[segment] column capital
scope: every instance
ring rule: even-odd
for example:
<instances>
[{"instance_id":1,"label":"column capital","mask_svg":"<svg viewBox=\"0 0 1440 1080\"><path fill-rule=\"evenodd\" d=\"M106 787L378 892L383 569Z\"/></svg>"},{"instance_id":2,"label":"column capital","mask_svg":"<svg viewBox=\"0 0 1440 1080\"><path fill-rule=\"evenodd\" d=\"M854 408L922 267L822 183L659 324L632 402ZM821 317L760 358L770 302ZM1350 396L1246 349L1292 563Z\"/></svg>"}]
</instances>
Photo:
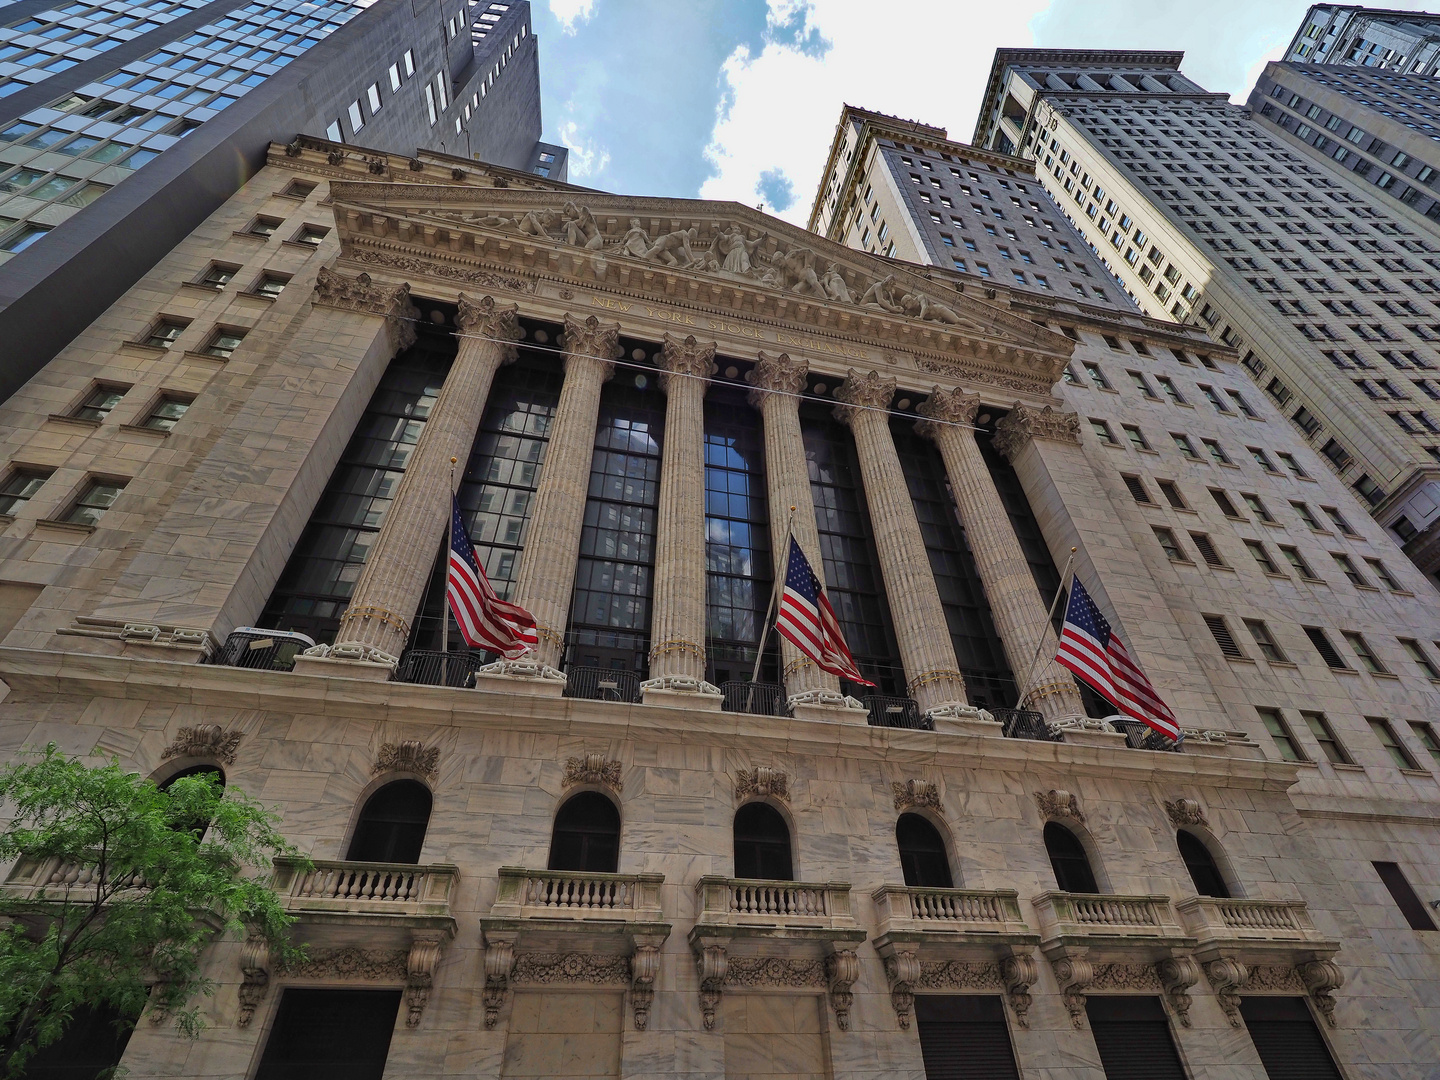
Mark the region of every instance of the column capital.
<instances>
[{"instance_id":1,"label":"column capital","mask_svg":"<svg viewBox=\"0 0 1440 1080\"><path fill-rule=\"evenodd\" d=\"M968 395L959 389L945 390L937 385L933 387L930 395L916 410L924 419L916 424L917 433L935 440L946 424L972 425L980 404L979 395Z\"/></svg>"},{"instance_id":2,"label":"column capital","mask_svg":"<svg viewBox=\"0 0 1440 1080\"><path fill-rule=\"evenodd\" d=\"M837 419L850 424L857 412L866 409L887 410L896 390L896 379L883 377L873 370L867 374L858 374L854 369L850 369L844 382L834 392L835 399L842 403L836 406L834 412Z\"/></svg>"},{"instance_id":3,"label":"column capital","mask_svg":"<svg viewBox=\"0 0 1440 1080\"><path fill-rule=\"evenodd\" d=\"M602 323L594 314L582 319L566 312L560 343L567 353L596 359L608 363L613 361L619 348L619 323Z\"/></svg>"},{"instance_id":4,"label":"column capital","mask_svg":"<svg viewBox=\"0 0 1440 1080\"><path fill-rule=\"evenodd\" d=\"M717 346L716 342L700 343L691 335L682 340L665 333L658 364L662 370L659 382L663 392L669 393L669 375L676 375L703 378L708 377L714 371L714 358Z\"/></svg>"},{"instance_id":5,"label":"column capital","mask_svg":"<svg viewBox=\"0 0 1440 1080\"><path fill-rule=\"evenodd\" d=\"M1009 413L998 422L992 443L1000 453L1012 460L1029 441L1040 438L1073 443L1079 443L1079 418L1077 414L1057 412L1049 405L1039 409L1016 402Z\"/></svg>"},{"instance_id":6,"label":"column capital","mask_svg":"<svg viewBox=\"0 0 1440 1080\"><path fill-rule=\"evenodd\" d=\"M498 340L504 343L519 340L521 333L518 323L518 306L513 304L507 307L499 305L492 296L487 295L476 299L461 293L459 299L456 326L463 333ZM513 350L513 346L506 344L505 348Z\"/></svg>"},{"instance_id":7,"label":"column capital","mask_svg":"<svg viewBox=\"0 0 1440 1080\"><path fill-rule=\"evenodd\" d=\"M395 286L376 285L366 272L352 277L323 266L319 271L313 297L314 304L376 315L386 319L397 351L407 348L417 339L414 324L421 314L410 301L410 286L408 282Z\"/></svg>"},{"instance_id":8,"label":"column capital","mask_svg":"<svg viewBox=\"0 0 1440 1080\"><path fill-rule=\"evenodd\" d=\"M756 366L746 375L746 379L754 388L748 394L749 403L758 410L768 391L790 394L799 394L804 388L808 370L808 361L801 359L792 359L786 352L774 357L761 351Z\"/></svg>"}]
</instances>

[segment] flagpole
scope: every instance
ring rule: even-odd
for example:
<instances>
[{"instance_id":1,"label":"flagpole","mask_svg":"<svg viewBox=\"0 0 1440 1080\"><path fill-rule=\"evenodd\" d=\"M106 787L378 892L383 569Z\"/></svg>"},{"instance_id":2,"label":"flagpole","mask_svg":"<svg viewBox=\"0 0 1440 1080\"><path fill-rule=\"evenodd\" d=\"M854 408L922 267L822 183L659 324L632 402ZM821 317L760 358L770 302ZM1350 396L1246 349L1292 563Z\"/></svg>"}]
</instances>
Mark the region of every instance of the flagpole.
<instances>
[{"instance_id":1,"label":"flagpole","mask_svg":"<svg viewBox=\"0 0 1440 1080\"><path fill-rule=\"evenodd\" d=\"M452 455L450 462L450 477L449 492L452 496L451 512L447 517L447 538L445 552L445 580L444 601L442 605L441 666L441 686L448 686L448 632L449 614L448 587L451 553L453 548L454 492L454 470L458 459Z\"/></svg>"},{"instance_id":2,"label":"flagpole","mask_svg":"<svg viewBox=\"0 0 1440 1080\"><path fill-rule=\"evenodd\" d=\"M756 683L763 658L763 651L767 640L771 617L774 610L777 596L783 585L789 563L789 549L797 507L793 505L789 509L789 516L785 538L781 545L784 556L783 569L774 582L762 627L762 632L757 652L757 657L750 682L746 709L747 713L753 700L754 684Z\"/></svg>"},{"instance_id":3,"label":"flagpole","mask_svg":"<svg viewBox=\"0 0 1440 1080\"><path fill-rule=\"evenodd\" d=\"M1072 573L1077 547L1072 546L1069 557L1062 573L1060 581L1046 617L1045 625L1051 625L1060 600L1066 589L1066 584ZM1046 640L1042 631L1040 635L1027 677L1022 689L1026 688L1033 679L1036 665ZM1020 708L1024 707L1026 694L1022 693L1017 700Z\"/></svg>"}]
</instances>

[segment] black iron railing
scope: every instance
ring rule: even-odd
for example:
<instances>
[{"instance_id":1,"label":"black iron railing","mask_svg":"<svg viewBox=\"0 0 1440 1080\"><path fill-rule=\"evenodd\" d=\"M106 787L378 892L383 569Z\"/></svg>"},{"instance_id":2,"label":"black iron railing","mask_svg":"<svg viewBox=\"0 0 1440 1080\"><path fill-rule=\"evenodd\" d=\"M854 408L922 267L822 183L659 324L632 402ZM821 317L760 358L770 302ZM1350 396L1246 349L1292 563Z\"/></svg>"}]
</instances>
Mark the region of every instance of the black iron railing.
<instances>
[{"instance_id":1,"label":"black iron railing","mask_svg":"<svg viewBox=\"0 0 1440 1080\"><path fill-rule=\"evenodd\" d=\"M732 680L722 683L720 687L723 694L722 710L730 712L745 713L760 715L784 715L784 687L778 684Z\"/></svg>"},{"instance_id":2,"label":"black iron railing","mask_svg":"<svg viewBox=\"0 0 1440 1080\"><path fill-rule=\"evenodd\" d=\"M1029 710L1002 708L990 710L995 719L1000 722L1003 736L1013 738L1058 742L1063 741L1061 735L1051 730L1041 713Z\"/></svg>"},{"instance_id":3,"label":"black iron railing","mask_svg":"<svg viewBox=\"0 0 1440 1080\"><path fill-rule=\"evenodd\" d=\"M252 627L239 627L232 631L211 662L220 665L252 669L293 671L295 657L316 644L313 639L303 634Z\"/></svg>"},{"instance_id":4,"label":"black iron railing","mask_svg":"<svg viewBox=\"0 0 1440 1080\"><path fill-rule=\"evenodd\" d=\"M917 704L913 698L873 694L864 696L863 701L868 712L870 726L878 726L927 730L934 730L933 720L920 714Z\"/></svg>"},{"instance_id":5,"label":"black iron railing","mask_svg":"<svg viewBox=\"0 0 1440 1080\"><path fill-rule=\"evenodd\" d=\"M437 685L459 688L474 687L474 672L485 663L482 652L425 650L410 649L403 653L395 674L395 681L414 684Z\"/></svg>"},{"instance_id":6,"label":"black iron railing","mask_svg":"<svg viewBox=\"0 0 1440 1080\"><path fill-rule=\"evenodd\" d=\"M1127 744L1130 748L1168 752L1180 752L1180 744L1139 721L1132 720L1112 719L1112 724L1126 735Z\"/></svg>"},{"instance_id":7,"label":"black iron railing","mask_svg":"<svg viewBox=\"0 0 1440 1080\"><path fill-rule=\"evenodd\" d=\"M594 667L572 666L565 669L567 680L564 697L631 703L640 702L640 680L637 674L628 670Z\"/></svg>"}]
</instances>

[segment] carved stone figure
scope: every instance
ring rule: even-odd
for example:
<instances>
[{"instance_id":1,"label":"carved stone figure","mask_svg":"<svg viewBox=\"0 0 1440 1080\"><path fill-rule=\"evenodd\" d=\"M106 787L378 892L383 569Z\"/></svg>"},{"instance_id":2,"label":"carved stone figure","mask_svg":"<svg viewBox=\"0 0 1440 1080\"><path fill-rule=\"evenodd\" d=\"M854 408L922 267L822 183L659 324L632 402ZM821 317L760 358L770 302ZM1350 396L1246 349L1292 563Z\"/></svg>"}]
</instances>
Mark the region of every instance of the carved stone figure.
<instances>
[{"instance_id":1,"label":"carved stone figure","mask_svg":"<svg viewBox=\"0 0 1440 1080\"><path fill-rule=\"evenodd\" d=\"M902 309L907 316L927 321L939 322L954 325L963 325L963 320L953 309L942 303L932 300L923 294L907 293L902 298L900 304Z\"/></svg>"},{"instance_id":2,"label":"carved stone figure","mask_svg":"<svg viewBox=\"0 0 1440 1080\"><path fill-rule=\"evenodd\" d=\"M632 217L629 222L629 227L620 244L620 254L643 259L646 253L652 245L648 232L642 227L639 219Z\"/></svg>"},{"instance_id":3,"label":"carved stone figure","mask_svg":"<svg viewBox=\"0 0 1440 1080\"><path fill-rule=\"evenodd\" d=\"M854 302L847 285L835 264L831 264L821 279L821 284L827 296L832 300L848 304Z\"/></svg>"},{"instance_id":4,"label":"carved stone figure","mask_svg":"<svg viewBox=\"0 0 1440 1080\"><path fill-rule=\"evenodd\" d=\"M600 250L604 243L603 237L590 209L571 202L565 204L562 221L566 234L566 240L570 245L591 250Z\"/></svg>"},{"instance_id":5,"label":"carved stone figure","mask_svg":"<svg viewBox=\"0 0 1440 1080\"><path fill-rule=\"evenodd\" d=\"M714 247L722 260L719 268L731 273L746 275L751 273L753 264L750 257L764 238L760 237L752 241L746 239L739 226L733 225L717 238Z\"/></svg>"},{"instance_id":6,"label":"carved stone figure","mask_svg":"<svg viewBox=\"0 0 1440 1080\"><path fill-rule=\"evenodd\" d=\"M872 283L862 296L859 302L860 306L873 307L897 315L904 314L903 309L894 295L893 288L895 281L893 274L887 276Z\"/></svg>"},{"instance_id":7,"label":"carved stone figure","mask_svg":"<svg viewBox=\"0 0 1440 1080\"><path fill-rule=\"evenodd\" d=\"M547 210L529 211L516 220L516 226L519 232L525 235L531 235L544 238L552 241L558 239L550 230L559 223L558 215L553 211Z\"/></svg>"},{"instance_id":8,"label":"carved stone figure","mask_svg":"<svg viewBox=\"0 0 1440 1080\"><path fill-rule=\"evenodd\" d=\"M664 234L657 238L643 256L648 261L657 261L669 266L689 267L695 258L691 245L698 235L698 231L694 226L688 229Z\"/></svg>"},{"instance_id":9,"label":"carved stone figure","mask_svg":"<svg viewBox=\"0 0 1440 1080\"><path fill-rule=\"evenodd\" d=\"M823 299L828 297L815 270L815 256L812 250L792 249L780 256L780 265L785 276L785 284L792 292L803 295L812 295Z\"/></svg>"}]
</instances>

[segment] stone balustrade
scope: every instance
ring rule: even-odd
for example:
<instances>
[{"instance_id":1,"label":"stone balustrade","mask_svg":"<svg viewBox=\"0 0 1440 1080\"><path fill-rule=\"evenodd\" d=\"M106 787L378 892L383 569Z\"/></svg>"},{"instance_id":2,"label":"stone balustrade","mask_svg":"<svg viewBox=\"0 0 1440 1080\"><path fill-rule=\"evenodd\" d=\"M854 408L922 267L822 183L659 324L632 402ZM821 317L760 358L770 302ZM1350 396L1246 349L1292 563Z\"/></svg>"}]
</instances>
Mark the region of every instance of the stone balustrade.
<instances>
[{"instance_id":1,"label":"stone balustrade","mask_svg":"<svg viewBox=\"0 0 1440 1080\"><path fill-rule=\"evenodd\" d=\"M59 898L69 890L92 890L99 878L98 867L92 863L57 857L43 859L20 858L7 876L5 887L12 895L25 893L33 898L42 893ZM146 882L142 875L132 873L124 875L124 880L112 876L110 888L145 888Z\"/></svg>"},{"instance_id":2,"label":"stone balustrade","mask_svg":"<svg viewBox=\"0 0 1440 1080\"><path fill-rule=\"evenodd\" d=\"M1102 941L1167 942L1186 939L1185 933L1174 915L1170 899L1163 895L1128 896L1104 894L1081 894L1055 891L1040 894L1033 900L1043 940L1048 944L1052 942L1082 943L1086 940Z\"/></svg>"},{"instance_id":3,"label":"stone balustrade","mask_svg":"<svg viewBox=\"0 0 1440 1080\"><path fill-rule=\"evenodd\" d=\"M854 927L848 883L811 883L742 879L706 876L697 883L696 890L701 902L697 926L729 925L739 927L749 925L836 928Z\"/></svg>"},{"instance_id":4,"label":"stone balustrade","mask_svg":"<svg viewBox=\"0 0 1440 1080\"><path fill-rule=\"evenodd\" d=\"M1261 947L1286 946L1321 947L1325 944L1303 901L1191 897L1176 903L1176 908L1188 933L1194 936L1203 951L1213 947L1237 947L1251 944Z\"/></svg>"},{"instance_id":5,"label":"stone balustrade","mask_svg":"<svg viewBox=\"0 0 1440 1080\"><path fill-rule=\"evenodd\" d=\"M275 887L288 909L302 917L318 915L374 915L403 917L448 916L458 871L455 866L446 864L421 865L349 861L316 861L308 871L298 859L276 859Z\"/></svg>"},{"instance_id":6,"label":"stone balustrade","mask_svg":"<svg viewBox=\"0 0 1440 1080\"><path fill-rule=\"evenodd\" d=\"M977 890L926 888L884 885L871 894L876 905L880 934L893 936L898 932L944 933L1017 934L1027 935L1031 933L1020 907L1017 893L1013 890Z\"/></svg>"},{"instance_id":7,"label":"stone balustrade","mask_svg":"<svg viewBox=\"0 0 1440 1080\"><path fill-rule=\"evenodd\" d=\"M499 871L499 885L491 919L521 919L532 918L656 922L663 918L659 892L665 878L660 874L608 874L502 867Z\"/></svg>"}]
</instances>

